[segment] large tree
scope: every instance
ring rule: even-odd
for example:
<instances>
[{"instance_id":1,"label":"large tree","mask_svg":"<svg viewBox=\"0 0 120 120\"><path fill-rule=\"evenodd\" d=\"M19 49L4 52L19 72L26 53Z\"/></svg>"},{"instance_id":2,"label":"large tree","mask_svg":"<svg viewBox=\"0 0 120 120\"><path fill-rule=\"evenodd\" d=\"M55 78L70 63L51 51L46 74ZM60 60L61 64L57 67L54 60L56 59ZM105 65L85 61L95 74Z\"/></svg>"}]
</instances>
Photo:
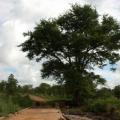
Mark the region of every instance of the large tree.
<instances>
[{"instance_id":1,"label":"large tree","mask_svg":"<svg viewBox=\"0 0 120 120\"><path fill-rule=\"evenodd\" d=\"M101 68L107 64L111 64L110 66L114 65L120 58L118 52L120 45L120 28L118 23L113 17L106 15L101 16L100 19L96 9L95 9L88 5L82 6L76 4L72 6L72 8L64 14L60 16L56 19L50 19L48 20L42 19L39 24L37 24L33 31L29 31L28 33L24 33L25 36L27 36L27 40L20 45L23 52L27 52L27 56L30 60L35 58L38 63L41 59L43 63L42 74L43 79L52 75L58 82L65 84L68 89L75 97L79 104L81 98L85 98L90 95L94 90L98 83L104 83L104 79L99 76L94 74L95 73L90 71L96 66Z\"/></svg>"}]
</instances>

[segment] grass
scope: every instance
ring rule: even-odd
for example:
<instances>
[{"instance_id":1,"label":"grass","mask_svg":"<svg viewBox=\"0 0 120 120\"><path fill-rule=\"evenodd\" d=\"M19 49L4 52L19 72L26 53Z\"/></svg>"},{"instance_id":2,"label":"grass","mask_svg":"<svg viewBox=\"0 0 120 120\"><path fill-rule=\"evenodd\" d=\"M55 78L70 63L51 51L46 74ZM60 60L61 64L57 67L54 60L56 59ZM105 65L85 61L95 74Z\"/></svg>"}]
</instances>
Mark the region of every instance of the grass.
<instances>
[{"instance_id":1,"label":"grass","mask_svg":"<svg viewBox=\"0 0 120 120\"><path fill-rule=\"evenodd\" d=\"M22 109L32 105L32 103L27 97L23 97L19 95L11 96L9 96L9 97L3 94L0 94L0 116L8 116L6 115L14 113Z\"/></svg>"},{"instance_id":2,"label":"grass","mask_svg":"<svg viewBox=\"0 0 120 120\"><path fill-rule=\"evenodd\" d=\"M11 98L6 98L8 99L3 98L5 99L1 98L0 99L0 116L6 116L11 113L15 113L16 111L20 110L20 107L16 104L14 104Z\"/></svg>"}]
</instances>

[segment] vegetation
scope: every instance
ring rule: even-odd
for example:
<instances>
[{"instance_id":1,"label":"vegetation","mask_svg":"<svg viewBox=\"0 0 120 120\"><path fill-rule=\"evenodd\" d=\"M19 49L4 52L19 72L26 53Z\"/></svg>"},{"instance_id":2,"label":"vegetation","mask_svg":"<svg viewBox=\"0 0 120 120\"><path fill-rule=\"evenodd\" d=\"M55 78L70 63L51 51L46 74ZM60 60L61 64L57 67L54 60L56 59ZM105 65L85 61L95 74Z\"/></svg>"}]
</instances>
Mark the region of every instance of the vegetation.
<instances>
[{"instance_id":1,"label":"vegetation","mask_svg":"<svg viewBox=\"0 0 120 120\"><path fill-rule=\"evenodd\" d=\"M65 85L66 91L69 95L70 93L73 97L75 102L79 105L84 104L86 100L93 96L96 89L99 84L104 84L105 80L101 76L97 75L90 70L94 70L96 66L102 68L108 64L110 64L112 70L114 70L114 64L120 60L119 52L115 52L120 49L120 27L117 21L113 17L106 15L101 16L102 20L99 20L99 16L96 10L90 6L86 5L82 7L80 5L74 4L71 9L64 14L55 19L51 19L47 20L43 19L37 24L33 31L29 31L28 33L24 33L25 36L27 36L27 40L23 43L20 46L23 52L27 52L27 56L30 60L34 59L38 62L43 61L43 67L41 71L43 78L47 78L51 76L58 81L57 82Z\"/></svg>"},{"instance_id":2,"label":"vegetation","mask_svg":"<svg viewBox=\"0 0 120 120\"><path fill-rule=\"evenodd\" d=\"M53 105L57 102L65 101L69 101L68 95L67 97L64 90L64 86L56 85L50 86L50 85L46 83L42 83L38 86L34 88L33 89L32 85L25 85L23 86L19 85L17 80L14 76L13 74L10 74L8 78L8 80L2 80L0 83L0 116L5 116L9 114L9 113L13 113L21 109L28 107L33 106L33 102L29 97L29 96L27 95L32 94L43 97L47 100L48 104Z\"/></svg>"},{"instance_id":3,"label":"vegetation","mask_svg":"<svg viewBox=\"0 0 120 120\"><path fill-rule=\"evenodd\" d=\"M115 98L116 96L119 100L120 98L120 85L119 85L115 87L113 93L114 91Z\"/></svg>"},{"instance_id":4,"label":"vegetation","mask_svg":"<svg viewBox=\"0 0 120 120\"><path fill-rule=\"evenodd\" d=\"M111 114L112 113L116 110L119 110L120 108L120 100L117 99L113 97L113 98L100 99L99 97L99 99L95 99L95 101L92 101L90 105L89 103L89 107L90 111L97 113L102 113L100 112L104 113L108 113Z\"/></svg>"},{"instance_id":5,"label":"vegetation","mask_svg":"<svg viewBox=\"0 0 120 120\"><path fill-rule=\"evenodd\" d=\"M42 83L38 86L33 88L31 85L26 85L22 86L18 85L18 83L14 76L15 75L10 75L7 81L1 81L0 84L0 116L8 115L9 113L13 113L23 108L25 108L33 105L33 102L25 95L31 94L35 95L40 96L46 99L49 106L50 105L55 106L56 103L60 106L63 111L69 112L69 114L80 114L84 112L92 112L96 114L103 114L115 116L119 118L120 114L120 100L117 93L120 93L116 91L119 91L119 86L117 86L113 89L103 87L103 88L95 90L93 96L88 99L82 106L78 107L72 96L66 92L65 87L64 85L60 85L58 84L54 85L50 85L46 83ZM8 88L12 91L12 92L8 94ZM67 111L65 110L67 105L68 106L69 106ZM8 85L9 87L7 88Z\"/></svg>"},{"instance_id":6,"label":"vegetation","mask_svg":"<svg viewBox=\"0 0 120 120\"><path fill-rule=\"evenodd\" d=\"M108 65L112 68L109 70L115 70L115 64L120 60L120 56L118 52L117 52L120 48L120 25L112 16L106 15L101 16L101 20L99 20L99 15L97 12L97 10L88 5L81 6L77 4L73 5L72 4L72 8L64 14L55 19L51 19L47 20L43 19L37 24L33 31L30 31L24 34L28 39L18 47L21 47L23 52L27 52L27 56L30 60L34 59L38 62L42 61L42 67L41 72L43 78L48 78L52 76L58 83L59 86L54 86L54 90L58 92L51 91L50 86L43 84L36 88L36 92L40 91L45 94L52 96L52 94L56 95L56 93L62 94L64 96L70 96L74 104L80 107L85 106L86 110L97 113L107 112L111 113L115 111L119 111L120 105L120 86L116 86L113 90L106 88L97 89L98 85L104 85L105 81L106 80L99 75L97 75L93 72L97 66L102 69L104 66Z\"/></svg>"},{"instance_id":7,"label":"vegetation","mask_svg":"<svg viewBox=\"0 0 120 120\"><path fill-rule=\"evenodd\" d=\"M24 93L19 91L21 90L19 85L18 87L18 81L15 79L13 74L11 74L8 78L7 82L6 80L5 82L4 80L0 82L0 116L5 116L9 114L10 113L14 113L19 110L23 108L28 107L32 105L32 103L28 97L22 95L25 95L23 94ZM24 89L24 86L23 89L22 92Z\"/></svg>"},{"instance_id":8,"label":"vegetation","mask_svg":"<svg viewBox=\"0 0 120 120\"><path fill-rule=\"evenodd\" d=\"M2 95L0 95L0 116L5 116L9 114L9 113L13 113L19 110L20 110L20 106L18 104L14 103L11 97L9 97L7 98L6 96Z\"/></svg>"},{"instance_id":9,"label":"vegetation","mask_svg":"<svg viewBox=\"0 0 120 120\"><path fill-rule=\"evenodd\" d=\"M27 56L30 60L34 59L38 62L42 61L42 68L41 72L43 78L48 78L52 76L57 82L56 85L50 85L46 83L42 83L38 86L34 88L30 85L20 86L17 81L12 74L9 76L7 81L1 81L0 86L0 111L1 115L2 115L14 112L22 108L27 107L32 105L32 103L26 95L31 94L42 96L50 103L59 103L61 106L80 107L76 109L71 108L71 113L82 112L84 111L97 113L107 113L105 114L116 116L115 120L120 117L120 86L117 86L113 89L104 88L98 89L98 85L104 85L105 79L98 75L93 72L96 67L103 68L108 64L111 66L111 70L115 70L115 65L120 59L119 53L117 52L120 48L120 27L117 21L112 17L107 15L103 15L99 21L99 16L96 10L90 6L86 5L82 7L76 4L72 6L72 7L69 11L55 19L51 19L47 20L42 19L39 24L37 24L33 31L29 31L28 33L24 33L25 36L27 36L27 40L19 46L21 47L23 52L27 52Z\"/></svg>"}]
</instances>

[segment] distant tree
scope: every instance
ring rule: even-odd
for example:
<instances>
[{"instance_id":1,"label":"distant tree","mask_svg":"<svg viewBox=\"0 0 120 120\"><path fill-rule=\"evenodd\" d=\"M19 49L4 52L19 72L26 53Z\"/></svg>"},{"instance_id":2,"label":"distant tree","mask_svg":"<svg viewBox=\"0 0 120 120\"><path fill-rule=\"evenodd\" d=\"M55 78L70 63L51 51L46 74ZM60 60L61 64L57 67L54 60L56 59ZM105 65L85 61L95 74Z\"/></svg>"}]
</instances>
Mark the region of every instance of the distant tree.
<instances>
[{"instance_id":1,"label":"distant tree","mask_svg":"<svg viewBox=\"0 0 120 120\"><path fill-rule=\"evenodd\" d=\"M97 90L96 94L96 98L106 98L114 96L113 91L111 89L103 87L104 88L102 88L98 90Z\"/></svg>"},{"instance_id":2,"label":"distant tree","mask_svg":"<svg viewBox=\"0 0 120 120\"><path fill-rule=\"evenodd\" d=\"M15 95L17 92L17 85L18 83L17 78L16 80L13 74L10 74L8 78L7 85L6 84L6 89L7 95Z\"/></svg>"},{"instance_id":3,"label":"distant tree","mask_svg":"<svg viewBox=\"0 0 120 120\"><path fill-rule=\"evenodd\" d=\"M45 83L41 83L36 89L37 92L45 95L46 94L50 94L50 90L51 86L49 84Z\"/></svg>"},{"instance_id":4,"label":"distant tree","mask_svg":"<svg viewBox=\"0 0 120 120\"><path fill-rule=\"evenodd\" d=\"M37 25L34 30L24 34L28 38L25 42L20 45L23 52L27 52L27 56L30 60L34 58L38 62L44 59L43 63L43 67L41 71L42 73L42 77L44 78L52 76L60 83L65 83L68 88L71 92L76 100L77 103L79 104L85 100L83 99L88 99L92 91L94 86L98 84L104 84L105 80L99 76L90 71L94 69L95 66L102 68L109 63L111 67L120 59L119 53L117 52L120 48L120 27L117 21L113 17L106 15L100 17L102 18L99 22L99 16L96 10L90 6L86 5L82 7L76 4L77 5L73 5L71 9L63 15L60 16L56 19L42 20Z\"/></svg>"},{"instance_id":5,"label":"distant tree","mask_svg":"<svg viewBox=\"0 0 120 120\"><path fill-rule=\"evenodd\" d=\"M22 86L20 85L17 86L17 91L20 93L22 93Z\"/></svg>"},{"instance_id":6,"label":"distant tree","mask_svg":"<svg viewBox=\"0 0 120 120\"><path fill-rule=\"evenodd\" d=\"M26 85L22 86L22 91L25 95L26 94L32 93L33 86L31 85Z\"/></svg>"},{"instance_id":7,"label":"distant tree","mask_svg":"<svg viewBox=\"0 0 120 120\"><path fill-rule=\"evenodd\" d=\"M0 92L1 92L5 93L7 88L6 84L7 86L7 82L3 80L0 82Z\"/></svg>"},{"instance_id":8,"label":"distant tree","mask_svg":"<svg viewBox=\"0 0 120 120\"><path fill-rule=\"evenodd\" d=\"M120 100L120 85L116 86L115 87L113 90L115 97L119 98Z\"/></svg>"},{"instance_id":9,"label":"distant tree","mask_svg":"<svg viewBox=\"0 0 120 120\"><path fill-rule=\"evenodd\" d=\"M66 96L66 94L65 85L52 85L51 88L51 95L58 96Z\"/></svg>"}]
</instances>

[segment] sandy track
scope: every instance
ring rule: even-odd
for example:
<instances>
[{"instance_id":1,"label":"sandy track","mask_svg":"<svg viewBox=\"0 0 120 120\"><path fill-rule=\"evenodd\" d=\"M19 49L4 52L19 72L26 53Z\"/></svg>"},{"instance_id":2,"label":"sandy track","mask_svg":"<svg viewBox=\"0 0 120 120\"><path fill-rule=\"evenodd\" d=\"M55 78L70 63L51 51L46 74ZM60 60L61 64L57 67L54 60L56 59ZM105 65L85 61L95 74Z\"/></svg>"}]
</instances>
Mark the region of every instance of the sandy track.
<instances>
[{"instance_id":1,"label":"sandy track","mask_svg":"<svg viewBox=\"0 0 120 120\"><path fill-rule=\"evenodd\" d=\"M18 114L11 116L5 120L59 120L62 116L62 112L61 114L60 110L52 108L47 108L49 109L45 108L38 109L34 109L30 108L32 109L27 109L18 113Z\"/></svg>"}]
</instances>

